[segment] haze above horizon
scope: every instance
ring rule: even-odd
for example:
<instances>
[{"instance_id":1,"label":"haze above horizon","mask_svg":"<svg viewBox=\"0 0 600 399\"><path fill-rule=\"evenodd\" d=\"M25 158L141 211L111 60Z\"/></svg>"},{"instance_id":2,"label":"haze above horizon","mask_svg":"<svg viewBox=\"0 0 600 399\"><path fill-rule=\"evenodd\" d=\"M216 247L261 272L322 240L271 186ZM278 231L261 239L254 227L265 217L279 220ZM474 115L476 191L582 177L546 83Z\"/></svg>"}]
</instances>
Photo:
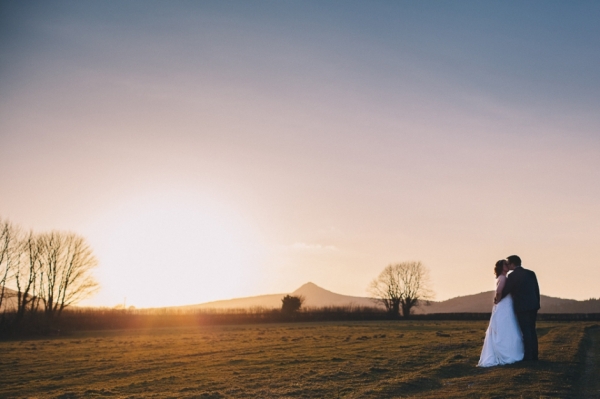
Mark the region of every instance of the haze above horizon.
<instances>
[{"instance_id":1,"label":"haze above horizon","mask_svg":"<svg viewBox=\"0 0 600 399\"><path fill-rule=\"evenodd\" d=\"M489 290L494 286L493 265L499 259L515 253L538 275L542 294L582 300L598 296L600 237L600 112L600 2L340 2L318 1L292 2L100 2L2 2L0 14L0 215L29 230L72 230L87 237L101 263L96 272L103 290L82 304L113 306L123 301L139 307L184 305L223 299L292 291L308 280L344 295L365 296L368 284L389 263L420 260L430 269L436 301Z\"/></svg>"}]
</instances>

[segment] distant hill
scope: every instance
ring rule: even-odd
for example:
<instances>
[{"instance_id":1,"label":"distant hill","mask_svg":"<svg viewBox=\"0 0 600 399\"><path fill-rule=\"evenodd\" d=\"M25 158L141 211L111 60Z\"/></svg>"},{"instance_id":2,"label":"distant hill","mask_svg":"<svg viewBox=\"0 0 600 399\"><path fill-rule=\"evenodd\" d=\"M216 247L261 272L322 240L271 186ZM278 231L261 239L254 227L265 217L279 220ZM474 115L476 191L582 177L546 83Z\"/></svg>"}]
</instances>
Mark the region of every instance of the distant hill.
<instances>
[{"instance_id":1,"label":"distant hill","mask_svg":"<svg viewBox=\"0 0 600 399\"><path fill-rule=\"evenodd\" d=\"M347 306L356 306L371 307L378 306L374 301L369 298L349 296L338 294L322 288L310 282L303 285L288 295L302 295L305 299L303 307ZM182 306L176 308L189 309L225 309L248 308L254 308L258 307L265 308L280 308L282 303L281 301L284 296L289 294L272 294L266 295L247 297L225 300L214 301L195 305Z\"/></svg>"},{"instance_id":2,"label":"distant hill","mask_svg":"<svg viewBox=\"0 0 600 399\"><path fill-rule=\"evenodd\" d=\"M477 294L462 296L438 302L432 301L429 306L422 305L415 309L415 313L420 314L443 313L480 313L491 312L492 307L493 291L488 291ZM320 287L310 282L303 285L290 294L295 295L301 295L305 297L304 307L348 306L375 307L383 307L370 298L364 297L349 296L335 293ZM260 307L265 308L280 308L281 300L286 294L265 295L216 301L193 305L178 307L188 309L219 309L252 308ZM600 299L581 301L551 297L542 295L540 313L600 313Z\"/></svg>"},{"instance_id":3,"label":"distant hill","mask_svg":"<svg viewBox=\"0 0 600 399\"><path fill-rule=\"evenodd\" d=\"M349 296L338 294L322 288L313 283L310 282L303 285L292 293L292 295L302 295L305 299L303 306L308 307L342 306L378 307L380 304L370 298L364 297Z\"/></svg>"},{"instance_id":4,"label":"distant hill","mask_svg":"<svg viewBox=\"0 0 600 399\"><path fill-rule=\"evenodd\" d=\"M259 307L262 308L277 308L281 307L281 299L287 294L271 294L267 295L255 296L249 297L245 297L226 300L221 300L192 305L171 307L171 308L192 309L230 309L253 308Z\"/></svg>"},{"instance_id":5,"label":"distant hill","mask_svg":"<svg viewBox=\"0 0 600 399\"><path fill-rule=\"evenodd\" d=\"M439 302L432 302L430 306L420 306L415 313L421 313L425 314L436 313L470 313L491 312L493 304L494 291L488 291L477 294L462 296ZM600 313L600 299L595 299L580 301L553 297L541 295L541 306L540 313Z\"/></svg>"}]
</instances>

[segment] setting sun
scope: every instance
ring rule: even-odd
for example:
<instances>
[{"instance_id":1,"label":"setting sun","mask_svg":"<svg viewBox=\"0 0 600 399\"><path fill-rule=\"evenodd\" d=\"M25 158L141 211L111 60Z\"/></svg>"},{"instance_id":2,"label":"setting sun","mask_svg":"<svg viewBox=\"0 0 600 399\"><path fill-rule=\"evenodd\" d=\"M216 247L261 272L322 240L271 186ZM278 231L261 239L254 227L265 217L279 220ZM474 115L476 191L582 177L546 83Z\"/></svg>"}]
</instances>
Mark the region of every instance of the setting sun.
<instances>
[{"instance_id":1,"label":"setting sun","mask_svg":"<svg viewBox=\"0 0 600 399\"><path fill-rule=\"evenodd\" d=\"M112 213L105 216L92 239L95 245L100 248L101 262L107 266L100 271L99 276L108 298L123 298L127 305L150 307L190 304L221 298L226 293L232 296L241 291L241 287L250 280L257 266L260 250L256 234L251 231L243 218L238 216L232 210L206 200L187 198L182 194L170 196L155 193L131 201Z\"/></svg>"}]
</instances>

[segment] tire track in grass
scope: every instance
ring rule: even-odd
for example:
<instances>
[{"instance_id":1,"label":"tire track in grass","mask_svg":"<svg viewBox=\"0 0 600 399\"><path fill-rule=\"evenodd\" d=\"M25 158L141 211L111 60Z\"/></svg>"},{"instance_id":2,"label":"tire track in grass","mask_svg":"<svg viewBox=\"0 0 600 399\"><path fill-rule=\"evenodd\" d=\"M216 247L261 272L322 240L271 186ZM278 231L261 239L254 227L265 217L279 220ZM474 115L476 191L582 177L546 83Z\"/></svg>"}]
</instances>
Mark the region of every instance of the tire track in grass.
<instances>
[{"instance_id":1,"label":"tire track in grass","mask_svg":"<svg viewBox=\"0 0 600 399\"><path fill-rule=\"evenodd\" d=\"M595 326L588 328L586 333L587 347L584 356L584 371L581 379L581 383L580 387L581 391L581 397L586 399L589 398L600 398L600 326Z\"/></svg>"}]
</instances>

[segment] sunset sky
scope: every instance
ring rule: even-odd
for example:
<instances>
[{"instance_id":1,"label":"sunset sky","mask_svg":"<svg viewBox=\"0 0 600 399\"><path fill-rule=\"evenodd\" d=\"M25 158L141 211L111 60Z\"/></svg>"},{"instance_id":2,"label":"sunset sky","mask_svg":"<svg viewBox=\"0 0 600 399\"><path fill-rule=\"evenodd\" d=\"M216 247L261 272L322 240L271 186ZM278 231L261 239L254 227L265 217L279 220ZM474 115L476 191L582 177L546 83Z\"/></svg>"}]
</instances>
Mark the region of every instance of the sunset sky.
<instances>
[{"instance_id":1,"label":"sunset sky","mask_svg":"<svg viewBox=\"0 0 600 399\"><path fill-rule=\"evenodd\" d=\"M309 281L341 294L366 296L369 283L388 263L420 259L429 269L437 300L493 289L495 261L515 253L537 274L543 294L576 299L600 297L600 4L596 1L410 1L162 1L95 2L87 1L0 2L0 216L30 230L71 230L86 236L100 262L96 275L103 289L84 304L113 306L124 301L135 306L181 305L242 296L290 292Z\"/></svg>"}]
</instances>

